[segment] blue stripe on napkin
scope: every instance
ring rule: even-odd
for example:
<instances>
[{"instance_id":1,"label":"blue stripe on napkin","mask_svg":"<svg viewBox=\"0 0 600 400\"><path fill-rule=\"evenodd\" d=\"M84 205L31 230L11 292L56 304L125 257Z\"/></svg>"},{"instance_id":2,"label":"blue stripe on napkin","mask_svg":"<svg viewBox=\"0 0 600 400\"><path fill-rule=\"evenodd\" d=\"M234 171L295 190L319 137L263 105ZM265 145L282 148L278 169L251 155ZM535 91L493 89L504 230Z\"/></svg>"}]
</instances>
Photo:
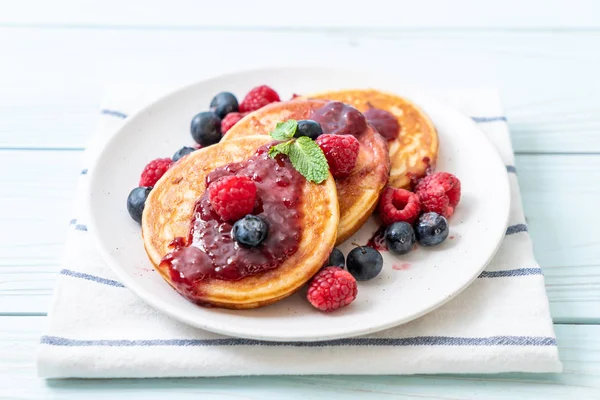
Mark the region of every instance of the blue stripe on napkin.
<instances>
[{"instance_id":1,"label":"blue stripe on napkin","mask_svg":"<svg viewBox=\"0 0 600 400\"><path fill-rule=\"evenodd\" d=\"M510 235L522 232L528 232L528 228L526 224L517 224L515 225L509 226L506 231L506 235Z\"/></svg>"},{"instance_id":2,"label":"blue stripe on napkin","mask_svg":"<svg viewBox=\"0 0 600 400\"><path fill-rule=\"evenodd\" d=\"M479 278L488 278L509 277L519 276L536 275L543 275L543 272L541 268L520 268L518 269L507 270L491 271L483 271L479 276Z\"/></svg>"},{"instance_id":3,"label":"blue stripe on napkin","mask_svg":"<svg viewBox=\"0 0 600 400\"><path fill-rule=\"evenodd\" d=\"M116 110L103 109L99 112L102 114L124 119L127 118L127 114L124 113Z\"/></svg>"},{"instance_id":4,"label":"blue stripe on napkin","mask_svg":"<svg viewBox=\"0 0 600 400\"><path fill-rule=\"evenodd\" d=\"M479 123L484 123L495 122L500 121L507 122L507 118L504 116L498 116L478 117L472 116L471 118L474 122Z\"/></svg>"},{"instance_id":5,"label":"blue stripe on napkin","mask_svg":"<svg viewBox=\"0 0 600 400\"><path fill-rule=\"evenodd\" d=\"M238 338L208 339L160 339L138 340L85 340L71 339L54 336L42 336L39 343L53 346L76 347L142 347L165 346L187 347L192 346L255 346L278 347L323 347L346 346L556 346L555 338L549 337L525 336L496 336L476 338L472 337L424 336L401 338L352 338L311 342L292 341L288 342L275 342Z\"/></svg>"},{"instance_id":6,"label":"blue stripe on napkin","mask_svg":"<svg viewBox=\"0 0 600 400\"><path fill-rule=\"evenodd\" d=\"M70 225L74 225L75 229L80 231L84 231L87 232L88 228L87 229L87 225L77 223L77 219L72 219L69 224Z\"/></svg>"},{"instance_id":7,"label":"blue stripe on napkin","mask_svg":"<svg viewBox=\"0 0 600 400\"><path fill-rule=\"evenodd\" d=\"M93 275L85 273L70 270L66 269L62 269L60 272L61 275L65 275L77 278L84 279L95 282L107 285L118 287L125 287L123 284L117 281L100 277Z\"/></svg>"}]
</instances>

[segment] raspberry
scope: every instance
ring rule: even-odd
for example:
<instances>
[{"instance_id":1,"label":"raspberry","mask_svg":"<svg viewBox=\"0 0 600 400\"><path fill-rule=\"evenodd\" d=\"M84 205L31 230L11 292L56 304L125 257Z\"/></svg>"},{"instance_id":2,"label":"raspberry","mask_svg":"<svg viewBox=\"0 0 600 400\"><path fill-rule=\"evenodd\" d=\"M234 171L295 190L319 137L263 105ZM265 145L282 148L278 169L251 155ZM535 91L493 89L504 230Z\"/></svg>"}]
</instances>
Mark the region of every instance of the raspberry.
<instances>
[{"instance_id":1,"label":"raspberry","mask_svg":"<svg viewBox=\"0 0 600 400\"><path fill-rule=\"evenodd\" d=\"M418 195L404 189L399 189L388 187L383 192L379 205L379 212L385 226L388 226L395 222L401 222L403 221L412 224L419 215L421 208Z\"/></svg>"},{"instance_id":2,"label":"raspberry","mask_svg":"<svg viewBox=\"0 0 600 400\"><path fill-rule=\"evenodd\" d=\"M461 195L461 182L453 175L446 172L438 172L427 176L418 183L415 190L420 199L422 208L424 212L435 212L447 218L452 216L455 208L459 203Z\"/></svg>"},{"instance_id":3,"label":"raspberry","mask_svg":"<svg viewBox=\"0 0 600 400\"><path fill-rule=\"evenodd\" d=\"M447 218L452 215L454 210L453 207L449 206L449 202L448 198L443 190L439 185L430 189L426 191L422 191L418 192L419 199L421 204L421 208L426 212L434 212L443 216Z\"/></svg>"},{"instance_id":4,"label":"raspberry","mask_svg":"<svg viewBox=\"0 0 600 400\"><path fill-rule=\"evenodd\" d=\"M146 165L141 175L139 183L139 187L153 187L156 183L164 174L170 167L173 161L169 158L159 158L152 161Z\"/></svg>"},{"instance_id":5,"label":"raspberry","mask_svg":"<svg viewBox=\"0 0 600 400\"><path fill-rule=\"evenodd\" d=\"M251 112L259 109L271 103L280 101L280 98L276 91L265 85L263 85L254 88L246 95L242 101L239 106L239 113L247 112Z\"/></svg>"},{"instance_id":6,"label":"raspberry","mask_svg":"<svg viewBox=\"0 0 600 400\"><path fill-rule=\"evenodd\" d=\"M257 188L255 184L249 177L243 176L226 176L210 184L208 191L210 201L213 208L220 217L227 221L235 221L252 212L255 205Z\"/></svg>"},{"instance_id":7,"label":"raspberry","mask_svg":"<svg viewBox=\"0 0 600 400\"><path fill-rule=\"evenodd\" d=\"M332 174L334 178L342 178L348 176L355 166L360 147L360 143L354 136L348 135L343 135L325 134L320 136L315 140L323 151L328 162Z\"/></svg>"},{"instance_id":8,"label":"raspberry","mask_svg":"<svg viewBox=\"0 0 600 400\"><path fill-rule=\"evenodd\" d=\"M221 122L221 132L223 135L245 116L248 113L243 113L231 112L226 115Z\"/></svg>"},{"instance_id":9,"label":"raspberry","mask_svg":"<svg viewBox=\"0 0 600 400\"><path fill-rule=\"evenodd\" d=\"M338 267L329 266L319 271L309 285L307 297L308 301L316 308L322 311L329 312L348 305L355 300L357 293L357 284L355 278L347 271Z\"/></svg>"}]
</instances>

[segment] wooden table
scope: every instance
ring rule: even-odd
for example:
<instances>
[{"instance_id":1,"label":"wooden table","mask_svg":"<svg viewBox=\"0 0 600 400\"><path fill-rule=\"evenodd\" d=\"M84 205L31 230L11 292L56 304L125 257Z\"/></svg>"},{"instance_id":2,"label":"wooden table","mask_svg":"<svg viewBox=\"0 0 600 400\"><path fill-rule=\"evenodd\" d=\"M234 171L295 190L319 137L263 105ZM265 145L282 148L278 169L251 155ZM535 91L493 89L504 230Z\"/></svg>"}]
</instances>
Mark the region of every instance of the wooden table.
<instances>
[{"instance_id":1,"label":"wooden table","mask_svg":"<svg viewBox=\"0 0 600 400\"><path fill-rule=\"evenodd\" d=\"M309 0L292 4L281 1L254 2L231 0L224 5L172 0L160 6L147 1L108 1L83 4L75 1L43 2L22 1L0 3L0 398L113 398L137 395L142 398L253 398L260 399L369 397L477 399L556 398L600 398L600 6L590 1L506 1L492 3L473 0L413 2L324 2ZM365 68L374 63L394 68L411 84L433 87L497 85L501 90L517 156L518 176L537 258L543 269L565 373L559 375L507 374L495 376L329 377L317 376L45 382L35 376L34 356L57 274L84 143L95 127L103 89L108 84L136 84L156 82L178 85L223 72L252 67L286 65L341 65Z\"/></svg>"}]
</instances>

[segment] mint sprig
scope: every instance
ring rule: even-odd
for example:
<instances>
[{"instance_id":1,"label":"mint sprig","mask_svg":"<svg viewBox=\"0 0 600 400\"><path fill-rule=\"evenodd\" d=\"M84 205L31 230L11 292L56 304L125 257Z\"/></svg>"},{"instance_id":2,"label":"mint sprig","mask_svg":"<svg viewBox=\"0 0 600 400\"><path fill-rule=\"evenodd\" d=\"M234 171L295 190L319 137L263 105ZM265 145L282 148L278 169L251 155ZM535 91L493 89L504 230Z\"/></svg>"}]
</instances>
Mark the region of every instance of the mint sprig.
<instances>
[{"instance_id":1,"label":"mint sprig","mask_svg":"<svg viewBox=\"0 0 600 400\"><path fill-rule=\"evenodd\" d=\"M289 155L290 153L293 142L292 140L288 140L290 141L283 142L273 146L270 148L268 153L273 159L276 155L280 154Z\"/></svg>"},{"instance_id":2,"label":"mint sprig","mask_svg":"<svg viewBox=\"0 0 600 400\"><path fill-rule=\"evenodd\" d=\"M292 138L296 132L298 124L296 120L291 119L284 122L277 123L275 128L270 134L274 139L279 140L287 140Z\"/></svg>"},{"instance_id":3,"label":"mint sprig","mask_svg":"<svg viewBox=\"0 0 600 400\"><path fill-rule=\"evenodd\" d=\"M293 167L308 180L320 184L328 178L329 172L329 167L327 161L323 152L316 142L305 136L295 139L293 137L297 129L297 120L289 120L282 123L278 123L274 131L270 134L274 139L281 140L289 139L286 141L272 146L269 150L269 155L273 158L279 154L283 154L288 156Z\"/></svg>"}]
</instances>

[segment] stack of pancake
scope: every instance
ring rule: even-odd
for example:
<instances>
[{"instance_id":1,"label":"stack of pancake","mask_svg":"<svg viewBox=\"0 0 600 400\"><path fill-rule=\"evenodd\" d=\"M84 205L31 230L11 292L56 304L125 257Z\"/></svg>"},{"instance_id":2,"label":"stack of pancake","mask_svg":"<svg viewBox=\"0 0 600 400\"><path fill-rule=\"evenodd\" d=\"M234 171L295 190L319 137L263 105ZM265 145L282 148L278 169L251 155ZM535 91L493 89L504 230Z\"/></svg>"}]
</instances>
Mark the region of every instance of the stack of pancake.
<instances>
[{"instance_id":1,"label":"stack of pancake","mask_svg":"<svg viewBox=\"0 0 600 400\"><path fill-rule=\"evenodd\" d=\"M429 118L412 103L400 97L370 89L322 93L286 102L273 103L246 116L230 129L219 143L189 154L170 168L155 186L147 199L142 222L142 230L146 251L151 261L166 281L175 287L169 272L160 262L170 250L170 244L175 237L188 237L195 202L206 190L205 177L214 169L228 164L245 160L254 154L257 148L272 141L269 135L279 121L309 119L312 111L332 100L344 102L363 112L372 107L388 111L396 117L400 126L400 133L395 139L387 141L370 125L357 137L361 145L356 165L349 177L335 180L330 176L324 183L318 184L306 181L302 191L301 211L303 228L297 251L276 268L234 281L214 279L201 281L191 300L201 304L234 309L254 308L272 303L290 295L304 285L326 262L334 246L347 239L357 231L371 215L385 186L408 187L412 179L421 177L435 164L438 148L438 136Z\"/></svg>"}]
</instances>

